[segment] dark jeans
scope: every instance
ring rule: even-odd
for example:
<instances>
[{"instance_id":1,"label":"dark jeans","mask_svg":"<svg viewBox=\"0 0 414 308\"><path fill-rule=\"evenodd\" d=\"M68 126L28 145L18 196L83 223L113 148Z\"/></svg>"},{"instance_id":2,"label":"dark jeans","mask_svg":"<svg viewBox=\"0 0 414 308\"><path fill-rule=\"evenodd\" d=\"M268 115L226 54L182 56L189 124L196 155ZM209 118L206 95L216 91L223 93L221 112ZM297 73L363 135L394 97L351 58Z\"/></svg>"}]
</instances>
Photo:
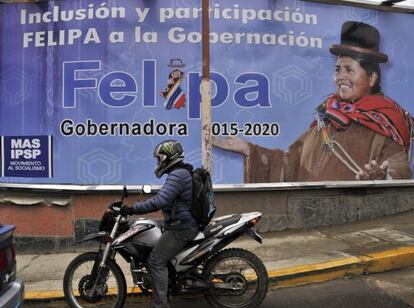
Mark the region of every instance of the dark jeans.
<instances>
[{"instance_id":1,"label":"dark jeans","mask_svg":"<svg viewBox=\"0 0 414 308\"><path fill-rule=\"evenodd\" d=\"M193 227L193 228L182 230L167 230L164 232L151 253L148 260L149 270L151 274L154 287L153 298L153 308L168 308L168 274L167 263L174 257L175 257L182 248L198 234L198 227Z\"/></svg>"}]
</instances>

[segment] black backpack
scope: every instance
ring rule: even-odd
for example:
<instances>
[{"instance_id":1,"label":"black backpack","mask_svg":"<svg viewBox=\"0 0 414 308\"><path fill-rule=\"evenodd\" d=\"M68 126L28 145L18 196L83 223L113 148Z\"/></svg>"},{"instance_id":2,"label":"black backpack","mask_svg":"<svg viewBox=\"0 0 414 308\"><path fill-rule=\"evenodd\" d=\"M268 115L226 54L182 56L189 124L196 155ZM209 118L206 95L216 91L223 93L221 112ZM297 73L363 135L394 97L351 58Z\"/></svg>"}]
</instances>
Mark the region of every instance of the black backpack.
<instances>
[{"instance_id":1,"label":"black backpack","mask_svg":"<svg viewBox=\"0 0 414 308\"><path fill-rule=\"evenodd\" d=\"M209 172L202 167L196 169L192 172L193 184L193 202L191 207L190 212L197 221L200 228L202 228L209 224L214 215L216 211L211 177Z\"/></svg>"}]
</instances>

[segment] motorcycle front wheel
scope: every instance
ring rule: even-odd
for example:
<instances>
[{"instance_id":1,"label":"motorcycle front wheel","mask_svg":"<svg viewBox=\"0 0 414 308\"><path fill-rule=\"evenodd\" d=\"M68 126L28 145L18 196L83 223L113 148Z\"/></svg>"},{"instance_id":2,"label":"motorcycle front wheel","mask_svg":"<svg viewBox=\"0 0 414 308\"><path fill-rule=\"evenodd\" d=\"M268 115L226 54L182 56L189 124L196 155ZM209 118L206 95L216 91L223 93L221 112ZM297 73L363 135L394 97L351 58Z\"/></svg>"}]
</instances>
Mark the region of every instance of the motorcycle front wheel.
<instances>
[{"instance_id":1,"label":"motorcycle front wheel","mask_svg":"<svg viewBox=\"0 0 414 308\"><path fill-rule=\"evenodd\" d=\"M121 308L124 304L126 297L126 283L125 278L121 270L117 264L111 260L107 260L106 264L106 268L97 270L100 261L100 257L99 253L89 252L80 255L73 259L66 269L63 281L63 286L65 298L69 305L74 308L95 307ZM92 292L92 285L95 285L95 292ZM95 264L95 274L93 270Z\"/></svg>"},{"instance_id":2,"label":"motorcycle front wheel","mask_svg":"<svg viewBox=\"0 0 414 308\"><path fill-rule=\"evenodd\" d=\"M265 298L268 288L268 275L265 267L262 261L254 254L247 250L235 248L219 251L207 264L204 270L204 277L210 286L207 291L206 298L212 307L219 308L253 308L259 306Z\"/></svg>"}]
</instances>

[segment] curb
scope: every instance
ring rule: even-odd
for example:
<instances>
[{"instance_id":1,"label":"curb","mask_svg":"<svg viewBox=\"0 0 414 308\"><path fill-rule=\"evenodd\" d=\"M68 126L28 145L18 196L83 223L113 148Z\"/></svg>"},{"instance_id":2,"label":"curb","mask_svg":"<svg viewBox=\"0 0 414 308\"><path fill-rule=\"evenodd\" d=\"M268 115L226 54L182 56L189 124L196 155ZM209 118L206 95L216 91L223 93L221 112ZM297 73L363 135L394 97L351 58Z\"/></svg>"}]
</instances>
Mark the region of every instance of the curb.
<instances>
[{"instance_id":1,"label":"curb","mask_svg":"<svg viewBox=\"0 0 414 308\"><path fill-rule=\"evenodd\" d=\"M313 283L322 282L349 276L357 276L365 274L382 272L409 267L414 265L414 246L406 246L360 256L337 259L320 263L281 269L268 272L271 286L276 288L291 287Z\"/></svg>"},{"instance_id":2,"label":"curb","mask_svg":"<svg viewBox=\"0 0 414 308\"><path fill-rule=\"evenodd\" d=\"M344 258L318 263L268 271L270 288L283 288L327 281L349 276L357 276L371 273L375 273L404 268L409 267L414 265L414 245L412 246L406 246L380 252L372 253L365 255ZM60 299L64 297L63 291L25 291L25 301L29 301L55 299ZM129 287L127 293L140 293L140 289Z\"/></svg>"},{"instance_id":3,"label":"curb","mask_svg":"<svg viewBox=\"0 0 414 308\"><path fill-rule=\"evenodd\" d=\"M63 290L59 290L57 291L27 291L25 292L24 301L33 301L40 300L45 301L43 300L58 299L62 299L64 298L64 294ZM127 293L130 294L140 294L141 292L139 288L128 287L127 289Z\"/></svg>"}]
</instances>

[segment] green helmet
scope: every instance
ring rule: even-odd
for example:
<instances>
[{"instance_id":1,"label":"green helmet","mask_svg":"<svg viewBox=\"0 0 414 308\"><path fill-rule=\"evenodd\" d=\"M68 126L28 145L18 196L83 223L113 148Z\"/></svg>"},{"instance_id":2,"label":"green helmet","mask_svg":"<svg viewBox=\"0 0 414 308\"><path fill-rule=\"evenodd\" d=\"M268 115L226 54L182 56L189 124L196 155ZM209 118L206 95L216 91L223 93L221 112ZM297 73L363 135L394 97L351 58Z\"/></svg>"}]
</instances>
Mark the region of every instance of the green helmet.
<instances>
[{"instance_id":1,"label":"green helmet","mask_svg":"<svg viewBox=\"0 0 414 308\"><path fill-rule=\"evenodd\" d=\"M157 159L157 165L155 169L155 175L159 178L170 168L180 162L184 161L184 153L182 145L178 141L172 140L167 140L162 142L156 146L153 152L153 156Z\"/></svg>"}]
</instances>

